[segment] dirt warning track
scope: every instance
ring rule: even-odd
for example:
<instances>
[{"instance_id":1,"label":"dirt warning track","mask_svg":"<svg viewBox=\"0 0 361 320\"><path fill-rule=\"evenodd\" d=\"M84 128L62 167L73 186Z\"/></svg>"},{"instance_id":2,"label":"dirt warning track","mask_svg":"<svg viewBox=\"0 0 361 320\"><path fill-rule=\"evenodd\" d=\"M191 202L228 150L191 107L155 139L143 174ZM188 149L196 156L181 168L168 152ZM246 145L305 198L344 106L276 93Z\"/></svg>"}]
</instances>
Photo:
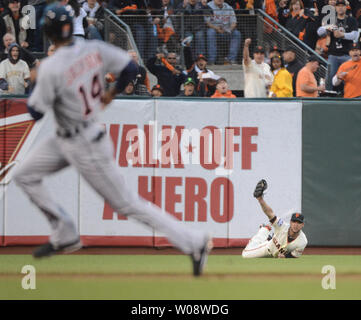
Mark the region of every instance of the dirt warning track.
<instances>
[{"instance_id":1,"label":"dirt warning track","mask_svg":"<svg viewBox=\"0 0 361 320\"><path fill-rule=\"evenodd\" d=\"M72 254L83 255L81 254L112 255L110 254L119 255L165 255L182 254L179 250L167 247L154 248L142 247L86 247ZM307 255L361 255L361 247L310 247L305 249L304 254ZM9 246L5 247L0 247L0 254L31 254L35 247L33 246ZM214 248L211 253L211 255L240 255L243 249L244 248L239 247L233 248Z\"/></svg>"}]
</instances>

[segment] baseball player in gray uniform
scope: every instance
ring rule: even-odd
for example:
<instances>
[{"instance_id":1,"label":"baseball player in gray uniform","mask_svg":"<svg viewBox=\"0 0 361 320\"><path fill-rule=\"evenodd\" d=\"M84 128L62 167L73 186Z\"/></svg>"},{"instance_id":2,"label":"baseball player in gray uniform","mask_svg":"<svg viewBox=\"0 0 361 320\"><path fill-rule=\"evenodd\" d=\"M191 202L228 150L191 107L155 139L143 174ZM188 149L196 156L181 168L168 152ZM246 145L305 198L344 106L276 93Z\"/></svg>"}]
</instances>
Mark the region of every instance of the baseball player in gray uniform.
<instances>
[{"instance_id":1,"label":"baseball player in gray uniform","mask_svg":"<svg viewBox=\"0 0 361 320\"><path fill-rule=\"evenodd\" d=\"M130 216L166 235L172 244L191 257L193 265L193 273L196 277L201 274L212 246L212 240L208 233L198 230L190 230L170 215L162 212L159 208L127 190L125 181L113 159L113 145L103 126L97 120L99 112L109 103L116 93L122 91L125 85L135 79L137 68L126 52L114 46L96 40L88 41L72 38L72 11L70 6L63 6L59 3L52 3L46 8L43 19L43 27L45 34L56 46L56 52L51 56L43 60L39 68L36 85L28 101L28 110L35 120L41 119L44 113L50 109L54 112L57 133L33 150L19 167L15 176L16 182L48 219L52 229L49 242L39 247L34 251L33 256L39 258L61 252L71 252L81 248L80 237L70 216L59 204L54 201L43 184L43 178L71 165L75 167L86 181L119 213ZM116 88L104 93L104 76L109 72L118 76Z\"/></svg>"},{"instance_id":2,"label":"baseball player in gray uniform","mask_svg":"<svg viewBox=\"0 0 361 320\"><path fill-rule=\"evenodd\" d=\"M301 256L307 244L307 239L302 230L304 226L304 216L300 213L292 213L290 224L286 223L280 218L275 215L271 207L267 204L263 198L263 194L267 187L267 183L264 179L258 182L258 183L254 192L254 196L259 202L263 211L267 216L274 230L273 236L270 235L271 229L271 225L263 225L256 234L251 239L241 254L245 258L260 258L264 257L285 258L297 258Z\"/></svg>"}]
</instances>

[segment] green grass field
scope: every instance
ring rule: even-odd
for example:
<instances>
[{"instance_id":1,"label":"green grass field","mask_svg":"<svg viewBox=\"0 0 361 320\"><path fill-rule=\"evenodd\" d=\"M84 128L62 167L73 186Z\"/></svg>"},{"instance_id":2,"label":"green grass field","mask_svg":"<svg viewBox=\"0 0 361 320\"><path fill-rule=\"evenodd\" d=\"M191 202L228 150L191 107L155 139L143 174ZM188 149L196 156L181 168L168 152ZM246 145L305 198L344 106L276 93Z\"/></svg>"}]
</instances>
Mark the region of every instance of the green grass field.
<instances>
[{"instance_id":1,"label":"green grass field","mask_svg":"<svg viewBox=\"0 0 361 320\"><path fill-rule=\"evenodd\" d=\"M163 300L184 299L215 299L219 300L264 299L361 299L361 256L340 256L334 255L304 256L299 259L245 259L236 255L210 255L204 276L196 279L191 276L191 263L188 257L180 255L61 255L41 260L35 260L29 255L0 255L0 299L117 299L138 300L159 299ZM36 290L24 290L21 285L24 276L21 272L23 265L33 265L36 270ZM321 282L324 275L321 271L324 265L333 265L336 270L336 289L322 289Z\"/></svg>"}]
</instances>

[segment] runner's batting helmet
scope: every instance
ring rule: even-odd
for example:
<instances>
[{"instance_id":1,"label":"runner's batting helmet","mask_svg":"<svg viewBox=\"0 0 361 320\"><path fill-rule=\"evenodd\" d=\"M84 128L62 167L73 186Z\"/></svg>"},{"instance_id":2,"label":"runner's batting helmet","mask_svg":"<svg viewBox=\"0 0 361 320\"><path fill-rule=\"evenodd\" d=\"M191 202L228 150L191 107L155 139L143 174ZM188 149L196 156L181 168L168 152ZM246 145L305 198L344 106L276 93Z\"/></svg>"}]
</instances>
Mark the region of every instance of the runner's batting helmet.
<instances>
[{"instance_id":1,"label":"runner's batting helmet","mask_svg":"<svg viewBox=\"0 0 361 320\"><path fill-rule=\"evenodd\" d=\"M42 18L42 24L43 30L46 36L52 41L61 41L70 39L72 37L73 29L73 22L74 12L70 5L63 6L58 2L47 5L45 9L44 14Z\"/></svg>"}]
</instances>

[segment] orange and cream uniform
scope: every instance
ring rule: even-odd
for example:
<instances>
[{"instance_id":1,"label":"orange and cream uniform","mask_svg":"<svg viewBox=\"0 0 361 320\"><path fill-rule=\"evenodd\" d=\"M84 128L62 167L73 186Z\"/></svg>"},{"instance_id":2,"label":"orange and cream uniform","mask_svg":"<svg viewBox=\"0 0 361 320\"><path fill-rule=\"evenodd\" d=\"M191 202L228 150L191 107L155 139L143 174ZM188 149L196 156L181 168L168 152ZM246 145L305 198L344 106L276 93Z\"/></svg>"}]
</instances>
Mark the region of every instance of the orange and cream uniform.
<instances>
[{"instance_id":1,"label":"orange and cream uniform","mask_svg":"<svg viewBox=\"0 0 361 320\"><path fill-rule=\"evenodd\" d=\"M293 257L297 258L301 256L307 244L307 239L305 235L301 229L300 234L293 240L289 242L288 237L289 224L284 222L281 218L276 217L276 218L272 225L274 229L274 234L271 240L266 240L270 234L270 230L265 227L261 227L255 236L253 236L244 250L243 249L242 256L245 258L252 258L273 257L277 258L279 254L292 254Z\"/></svg>"}]
</instances>

